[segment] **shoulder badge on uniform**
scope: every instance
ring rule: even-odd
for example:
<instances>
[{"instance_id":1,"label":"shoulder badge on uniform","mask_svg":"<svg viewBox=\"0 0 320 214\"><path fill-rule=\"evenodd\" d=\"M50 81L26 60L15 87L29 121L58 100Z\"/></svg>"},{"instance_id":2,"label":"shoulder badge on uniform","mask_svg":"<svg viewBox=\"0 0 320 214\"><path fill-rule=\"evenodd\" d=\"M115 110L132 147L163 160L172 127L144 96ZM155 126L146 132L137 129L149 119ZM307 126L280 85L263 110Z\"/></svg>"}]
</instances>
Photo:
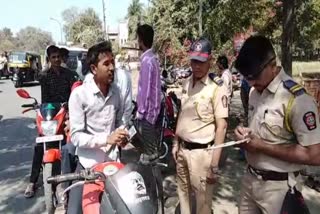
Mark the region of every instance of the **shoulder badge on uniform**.
<instances>
[{"instance_id":1,"label":"shoulder badge on uniform","mask_svg":"<svg viewBox=\"0 0 320 214\"><path fill-rule=\"evenodd\" d=\"M213 73L209 73L208 75L210 79L218 85L221 86L223 85L223 80L215 74Z\"/></svg>"},{"instance_id":2,"label":"shoulder badge on uniform","mask_svg":"<svg viewBox=\"0 0 320 214\"><path fill-rule=\"evenodd\" d=\"M300 85L294 81L290 79L288 80L283 81L283 83L284 87L290 91L293 95L298 96L302 95L302 94L306 93L305 89Z\"/></svg>"}]
</instances>

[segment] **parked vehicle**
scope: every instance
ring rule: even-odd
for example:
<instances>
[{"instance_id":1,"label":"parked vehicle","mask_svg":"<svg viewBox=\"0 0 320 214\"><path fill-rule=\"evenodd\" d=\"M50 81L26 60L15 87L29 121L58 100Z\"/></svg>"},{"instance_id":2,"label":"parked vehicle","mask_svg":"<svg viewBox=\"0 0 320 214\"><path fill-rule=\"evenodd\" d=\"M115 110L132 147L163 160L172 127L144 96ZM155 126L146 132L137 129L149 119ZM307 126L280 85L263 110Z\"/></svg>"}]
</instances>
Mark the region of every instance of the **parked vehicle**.
<instances>
[{"instance_id":1,"label":"parked vehicle","mask_svg":"<svg viewBox=\"0 0 320 214\"><path fill-rule=\"evenodd\" d=\"M180 83L181 81L182 80L189 77L192 73L192 72L191 68L174 68L172 65L165 69L162 69L162 78L168 86L169 85L176 84L176 83Z\"/></svg>"},{"instance_id":2,"label":"parked vehicle","mask_svg":"<svg viewBox=\"0 0 320 214\"><path fill-rule=\"evenodd\" d=\"M29 82L37 81L38 75L42 68L41 61L41 56L38 54L31 52L27 52L22 51L18 52L11 52L9 55L8 68L8 72L13 73L13 77L12 80L15 87L21 87L24 83Z\"/></svg>"},{"instance_id":3,"label":"parked vehicle","mask_svg":"<svg viewBox=\"0 0 320 214\"><path fill-rule=\"evenodd\" d=\"M54 214L56 205L57 205L56 185L53 185L46 182L47 178L56 175L60 174L61 170L61 166L60 162L61 158L61 149L62 143L65 138L64 133L64 125L65 119L67 112L67 103L45 103L39 104L35 98L31 97L27 91L23 89L17 90L17 94L21 97L25 99L32 99L35 101L31 104L25 104L21 106L26 109L22 112L25 113L32 110L35 110L37 114L36 117L36 121L38 132L38 136L40 136L36 138L36 143L39 143L43 145L44 152L43 161L43 173L44 189L45 201L46 209L49 214Z\"/></svg>"}]
</instances>

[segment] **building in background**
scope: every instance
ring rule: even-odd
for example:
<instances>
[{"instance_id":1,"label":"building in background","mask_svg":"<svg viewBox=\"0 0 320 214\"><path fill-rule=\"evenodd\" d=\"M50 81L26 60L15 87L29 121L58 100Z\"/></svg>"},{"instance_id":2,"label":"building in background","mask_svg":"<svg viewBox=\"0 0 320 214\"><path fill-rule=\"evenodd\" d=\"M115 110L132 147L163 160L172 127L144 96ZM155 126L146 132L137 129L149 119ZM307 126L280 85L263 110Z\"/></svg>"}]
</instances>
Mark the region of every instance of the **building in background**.
<instances>
[{"instance_id":1,"label":"building in background","mask_svg":"<svg viewBox=\"0 0 320 214\"><path fill-rule=\"evenodd\" d=\"M128 39L128 20L122 20L121 22L120 20L117 27L109 26L107 32L109 40L113 42L117 42L120 48L127 45Z\"/></svg>"}]
</instances>

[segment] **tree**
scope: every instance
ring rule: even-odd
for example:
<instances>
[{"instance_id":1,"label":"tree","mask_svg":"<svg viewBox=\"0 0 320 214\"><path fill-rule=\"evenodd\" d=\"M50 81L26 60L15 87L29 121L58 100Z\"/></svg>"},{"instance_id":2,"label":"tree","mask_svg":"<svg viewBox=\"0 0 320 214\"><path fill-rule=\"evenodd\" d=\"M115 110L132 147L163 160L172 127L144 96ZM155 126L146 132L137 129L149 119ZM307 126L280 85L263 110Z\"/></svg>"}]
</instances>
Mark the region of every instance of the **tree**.
<instances>
[{"instance_id":1,"label":"tree","mask_svg":"<svg viewBox=\"0 0 320 214\"><path fill-rule=\"evenodd\" d=\"M1 29L0 32L0 51L10 51L15 49L16 47L15 43L16 43L15 39L13 38L13 34L11 30L11 29L4 27L6 28Z\"/></svg>"},{"instance_id":2,"label":"tree","mask_svg":"<svg viewBox=\"0 0 320 214\"><path fill-rule=\"evenodd\" d=\"M77 8L73 7L62 12L62 16L65 23L64 28L65 33L68 40L76 44L81 44L85 43L89 47L103 39L102 23L97 13L91 7L83 11L79 12Z\"/></svg>"},{"instance_id":3,"label":"tree","mask_svg":"<svg viewBox=\"0 0 320 214\"><path fill-rule=\"evenodd\" d=\"M281 46L282 58L281 56L282 66L283 66L285 71L291 76L292 74L292 54L291 50L293 42L293 36L295 13L295 0L283 0L283 18L282 25L283 29L282 34L282 41Z\"/></svg>"},{"instance_id":4,"label":"tree","mask_svg":"<svg viewBox=\"0 0 320 214\"><path fill-rule=\"evenodd\" d=\"M253 1L255 0L212 0L210 1L203 1L202 10L202 17L203 35L207 37L212 42L214 50L213 53L222 53L231 52L233 37L239 33L248 33L248 30L253 33L258 33L266 36L271 39L275 46L278 55L285 59L291 56L291 52L287 50L292 47L292 51L294 55L301 55L310 58L317 48L320 53L320 0L295 0L295 15L292 17L292 9L286 10L291 7L293 1L267 0ZM200 36L199 29L199 0L153 0L149 8L147 8L147 20L153 24L156 33L155 46L159 52L163 62L164 52L170 52L170 57L174 63L175 59L185 47L182 43L186 40L192 40ZM283 62L285 69L290 72L290 68L291 60ZM283 40L285 36L287 40ZM290 20L288 25L287 20Z\"/></svg>"},{"instance_id":5,"label":"tree","mask_svg":"<svg viewBox=\"0 0 320 214\"><path fill-rule=\"evenodd\" d=\"M43 52L47 46L54 43L52 37L50 33L34 27L29 26L25 28L20 30L17 34L17 45L20 50L40 52Z\"/></svg>"},{"instance_id":6,"label":"tree","mask_svg":"<svg viewBox=\"0 0 320 214\"><path fill-rule=\"evenodd\" d=\"M128 19L129 37L130 40L134 40L136 38L136 34L137 26L141 23L144 11L143 10L143 4L138 0L132 0L132 1L128 8L127 16L126 18Z\"/></svg>"}]
</instances>

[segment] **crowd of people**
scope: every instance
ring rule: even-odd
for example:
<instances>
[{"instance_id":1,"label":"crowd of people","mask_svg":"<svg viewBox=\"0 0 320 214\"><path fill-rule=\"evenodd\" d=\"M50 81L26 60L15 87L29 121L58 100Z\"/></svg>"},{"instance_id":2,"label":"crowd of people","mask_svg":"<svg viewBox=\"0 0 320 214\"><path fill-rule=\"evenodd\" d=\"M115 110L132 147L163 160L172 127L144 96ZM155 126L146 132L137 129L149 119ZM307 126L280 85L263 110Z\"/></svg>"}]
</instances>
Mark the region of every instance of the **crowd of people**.
<instances>
[{"instance_id":1,"label":"crowd of people","mask_svg":"<svg viewBox=\"0 0 320 214\"><path fill-rule=\"evenodd\" d=\"M241 97L247 122L237 127L234 131L237 140L245 140L245 143L237 145L246 153L247 169L242 181L239 208L240 214L253 214L260 213L271 214L280 213L288 191L299 190L300 172L306 165L320 165L320 138L319 115L314 99L277 64L275 51L269 39L256 35L247 39L240 50L233 65L242 75ZM68 69L64 62L69 54L53 45L46 50L50 66L40 74L40 78L42 102L68 102L71 137L72 144L68 144L63 147L62 173L77 171L108 160L118 160L120 149L128 143L128 128L132 115L132 85L130 73L116 67L110 42L101 42L89 48L86 60L86 68L90 71L85 77L82 84L71 92L72 85L76 81L75 74ZM188 53L193 74L183 82L181 93L181 106L178 117L172 154L176 162L176 174L181 213L186 214L191 213L191 196L194 191L196 202L196 214L212 214L212 203L213 189L220 176L219 162L223 148L211 150L210 146L224 144L230 111L230 104L233 96L232 81L228 58L222 55L215 61L219 71L214 73L211 69L212 53L212 45L208 39L201 37L193 42ZM153 27L145 24L138 27L137 32L139 47L142 52L137 95L137 112L133 123L147 148L143 158L152 159L159 157L159 144L161 124L161 84L159 59L152 48L154 35ZM30 182L25 193L26 198L34 196L41 166L41 161L43 151L41 146L35 146ZM72 189L69 196L68 213L82 213L81 203L82 186Z\"/></svg>"}]
</instances>

